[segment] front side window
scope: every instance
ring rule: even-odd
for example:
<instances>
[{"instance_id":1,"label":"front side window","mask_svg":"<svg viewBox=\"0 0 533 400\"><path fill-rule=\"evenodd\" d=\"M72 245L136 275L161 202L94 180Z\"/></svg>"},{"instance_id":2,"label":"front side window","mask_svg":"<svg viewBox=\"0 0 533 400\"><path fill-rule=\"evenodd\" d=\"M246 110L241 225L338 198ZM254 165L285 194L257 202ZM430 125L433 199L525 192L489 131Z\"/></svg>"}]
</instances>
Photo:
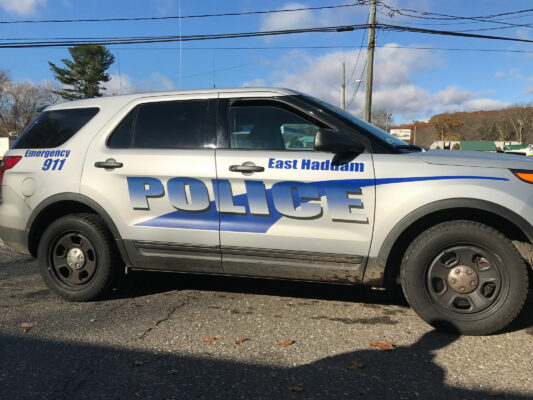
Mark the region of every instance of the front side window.
<instances>
[{"instance_id":1,"label":"front side window","mask_svg":"<svg viewBox=\"0 0 533 400\"><path fill-rule=\"evenodd\" d=\"M145 103L137 106L122 120L108 140L108 146L113 148L202 148L211 143L215 143L214 132L209 123L207 114L208 100L183 100L175 101Z\"/></svg>"},{"instance_id":2,"label":"front side window","mask_svg":"<svg viewBox=\"0 0 533 400\"><path fill-rule=\"evenodd\" d=\"M52 148L59 147L72 137L82 128L99 112L99 108L80 108L76 109L67 109L47 111L39 115L24 131L13 145L13 149L42 148Z\"/></svg>"},{"instance_id":3,"label":"front side window","mask_svg":"<svg viewBox=\"0 0 533 400\"><path fill-rule=\"evenodd\" d=\"M319 126L288 110L270 104L259 105L243 103L237 103L230 107L229 114L230 142L231 148L240 149L273 150L314 150L314 138Z\"/></svg>"}]
</instances>

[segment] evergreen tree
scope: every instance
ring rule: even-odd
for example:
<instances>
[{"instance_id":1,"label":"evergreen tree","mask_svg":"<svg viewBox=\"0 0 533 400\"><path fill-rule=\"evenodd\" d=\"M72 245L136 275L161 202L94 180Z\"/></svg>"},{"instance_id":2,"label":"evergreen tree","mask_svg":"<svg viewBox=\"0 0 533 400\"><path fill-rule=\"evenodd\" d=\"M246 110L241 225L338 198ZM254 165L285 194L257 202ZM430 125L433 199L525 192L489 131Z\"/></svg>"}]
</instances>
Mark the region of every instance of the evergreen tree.
<instances>
[{"instance_id":1,"label":"evergreen tree","mask_svg":"<svg viewBox=\"0 0 533 400\"><path fill-rule=\"evenodd\" d=\"M65 64L66 68L61 68L50 62L49 63L51 69L56 79L67 87L62 90L54 92L67 100L98 97L102 96L101 90L106 90L99 85L103 82L109 82L110 76L105 72L114 63L114 56L102 45L88 44L90 45L78 45L68 49L73 61L66 59L60 60Z\"/></svg>"}]
</instances>

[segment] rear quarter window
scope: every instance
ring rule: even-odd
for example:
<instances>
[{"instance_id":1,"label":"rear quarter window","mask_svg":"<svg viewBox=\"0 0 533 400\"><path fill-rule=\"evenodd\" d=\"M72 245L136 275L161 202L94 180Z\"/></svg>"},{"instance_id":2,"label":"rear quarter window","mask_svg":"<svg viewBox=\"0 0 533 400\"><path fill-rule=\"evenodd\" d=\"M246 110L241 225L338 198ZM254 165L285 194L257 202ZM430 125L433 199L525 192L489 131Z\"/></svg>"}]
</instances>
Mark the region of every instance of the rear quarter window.
<instances>
[{"instance_id":1,"label":"rear quarter window","mask_svg":"<svg viewBox=\"0 0 533 400\"><path fill-rule=\"evenodd\" d=\"M41 114L28 126L13 145L13 149L40 148L54 148L60 146L72 137L84 126L99 112L99 108L81 108L77 109L68 109L48 111Z\"/></svg>"}]
</instances>

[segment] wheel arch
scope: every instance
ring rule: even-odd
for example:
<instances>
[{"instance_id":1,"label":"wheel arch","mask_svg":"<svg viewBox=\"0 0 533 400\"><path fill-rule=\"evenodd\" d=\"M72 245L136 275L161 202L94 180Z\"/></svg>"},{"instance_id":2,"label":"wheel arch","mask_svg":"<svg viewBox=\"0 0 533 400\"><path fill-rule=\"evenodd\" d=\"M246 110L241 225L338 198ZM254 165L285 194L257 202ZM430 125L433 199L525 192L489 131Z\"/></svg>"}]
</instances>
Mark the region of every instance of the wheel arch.
<instances>
[{"instance_id":1,"label":"wheel arch","mask_svg":"<svg viewBox=\"0 0 533 400\"><path fill-rule=\"evenodd\" d=\"M27 224L26 229L28 240L28 248L31 254L35 257L37 253L38 244L42 235L51 222L65 215L76 213L90 213L98 215L103 220L113 237L124 262L129 264L126 252L119 232L115 224L112 219L102 206L93 200L83 195L75 193L62 193L48 198L42 202L35 208L30 217Z\"/></svg>"},{"instance_id":2,"label":"wheel arch","mask_svg":"<svg viewBox=\"0 0 533 400\"><path fill-rule=\"evenodd\" d=\"M522 217L516 213L498 204L483 200L464 198L442 200L431 203L419 208L402 219L388 234L380 249L378 257L369 259L365 271L363 281L366 285L377 286L387 286L396 284L402 259L409 244L421 233L428 228L441 222L463 219L479 222L495 228L512 240L524 243L533 244L533 227Z\"/></svg>"}]
</instances>

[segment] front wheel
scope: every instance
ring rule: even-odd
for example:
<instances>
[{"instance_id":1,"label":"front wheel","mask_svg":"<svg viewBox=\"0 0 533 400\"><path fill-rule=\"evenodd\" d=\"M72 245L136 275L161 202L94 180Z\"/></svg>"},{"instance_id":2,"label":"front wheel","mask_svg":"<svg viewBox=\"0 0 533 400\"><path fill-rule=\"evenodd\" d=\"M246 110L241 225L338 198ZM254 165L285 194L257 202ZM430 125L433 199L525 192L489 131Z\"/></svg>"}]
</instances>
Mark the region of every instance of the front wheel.
<instances>
[{"instance_id":1,"label":"front wheel","mask_svg":"<svg viewBox=\"0 0 533 400\"><path fill-rule=\"evenodd\" d=\"M419 235L409 247L402 262L401 271L402 287L407 300L411 306L425 321L441 330L470 335L482 335L494 333L504 328L518 315L524 304L528 291L528 271L523 259L509 239L499 232L483 224L470 221L452 221L438 224Z\"/></svg>"},{"instance_id":2,"label":"front wheel","mask_svg":"<svg viewBox=\"0 0 533 400\"><path fill-rule=\"evenodd\" d=\"M61 218L51 224L44 233L39 244L37 258L41 274L48 287L62 297L70 301L88 301L101 296L109 289L113 282L118 267L117 262L118 258L113 238L103 222L98 216L91 214L73 214Z\"/></svg>"}]
</instances>

